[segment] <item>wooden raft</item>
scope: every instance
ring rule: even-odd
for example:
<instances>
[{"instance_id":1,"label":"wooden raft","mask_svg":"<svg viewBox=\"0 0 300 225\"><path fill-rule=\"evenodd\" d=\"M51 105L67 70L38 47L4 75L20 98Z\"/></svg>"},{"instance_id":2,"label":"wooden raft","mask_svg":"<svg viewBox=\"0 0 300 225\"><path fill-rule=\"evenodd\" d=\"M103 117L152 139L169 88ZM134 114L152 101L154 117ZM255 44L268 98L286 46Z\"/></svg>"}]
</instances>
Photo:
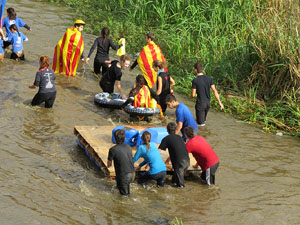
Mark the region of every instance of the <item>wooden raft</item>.
<instances>
[{"instance_id":1,"label":"wooden raft","mask_svg":"<svg viewBox=\"0 0 300 225\"><path fill-rule=\"evenodd\" d=\"M111 140L112 138L112 130L116 127L112 126L74 126L74 133L77 138L77 142L81 148L83 148L90 157L96 164L108 177L113 178L115 177L115 171L114 164L109 168L107 168L107 162L109 149L114 145ZM191 166L197 163L194 158L190 153L190 165L187 171L200 171L200 168L196 169ZM160 151L164 161L169 157L168 151ZM141 131L149 127L126 126ZM135 146L131 148L133 149L133 156L137 150ZM135 165L137 165L144 160L140 158ZM170 166L166 166L168 171L173 171ZM145 165L141 170L142 171L147 169Z\"/></svg>"}]
</instances>

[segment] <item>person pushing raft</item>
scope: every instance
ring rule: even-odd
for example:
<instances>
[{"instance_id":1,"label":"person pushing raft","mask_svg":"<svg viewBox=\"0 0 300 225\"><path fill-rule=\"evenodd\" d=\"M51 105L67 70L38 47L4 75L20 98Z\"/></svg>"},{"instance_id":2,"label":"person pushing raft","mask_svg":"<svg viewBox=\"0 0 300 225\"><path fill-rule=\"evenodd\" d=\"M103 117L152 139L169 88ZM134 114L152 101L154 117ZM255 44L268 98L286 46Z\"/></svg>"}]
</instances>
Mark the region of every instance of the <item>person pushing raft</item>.
<instances>
[{"instance_id":1,"label":"person pushing raft","mask_svg":"<svg viewBox=\"0 0 300 225\"><path fill-rule=\"evenodd\" d=\"M119 49L122 45L115 45L109 37L110 32L109 28L105 27L104 27L101 32L101 37L96 38L92 47L91 48L86 61L88 62L90 58L91 55L96 47L97 47L97 52L94 61L94 71L96 74L100 74L101 66L102 68L102 73L103 75L107 71L108 67L105 62L110 60L109 59L109 49L110 47L115 50Z\"/></svg>"},{"instance_id":2,"label":"person pushing raft","mask_svg":"<svg viewBox=\"0 0 300 225\"><path fill-rule=\"evenodd\" d=\"M21 60L25 60L25 58L23 44L24 41L28 41L28 38L21 32L20 32L15 24L14 24L9 27L9 28L11 32L7 38L10 43L12 43L12 53L10 59L12 59L17 60L17 59Z\"/></svg>"},{"instance_id":3,"label":"person pushing raft","mask_svg":"<svg viewBox=\"0 0 300 225\"><path fill-rule=\"evenodd\" d=\"M86 23L81 20L76 20L73 27L67 29L67 30L56 46L55 48L52 66L53 72L63 74L69 76L75 76L79 61L81 58L84 62L83 49L84 51L84 44L81 31L82 32Z\"/></svg>"},{"instance_id":4,"label":"person pushing raft","mask_svg":"<svg viewBox=\"0 0 300 225\"><path fill-rule=\"evenodd\" d=\"M155 36L151 33L147 33L146 35L146 39L147 45L143 47L137 59L132 65L130 69L131 72L136 66L138 64L146 80L149 87L151 88L156 84L157 80L157 72L152 68L152 64L154 60L159 60L165 63L166 61L162 52L159 46L154 43ZM165 67L164 71L167 72L167 70Z\"/></svg>"}]
</instances>

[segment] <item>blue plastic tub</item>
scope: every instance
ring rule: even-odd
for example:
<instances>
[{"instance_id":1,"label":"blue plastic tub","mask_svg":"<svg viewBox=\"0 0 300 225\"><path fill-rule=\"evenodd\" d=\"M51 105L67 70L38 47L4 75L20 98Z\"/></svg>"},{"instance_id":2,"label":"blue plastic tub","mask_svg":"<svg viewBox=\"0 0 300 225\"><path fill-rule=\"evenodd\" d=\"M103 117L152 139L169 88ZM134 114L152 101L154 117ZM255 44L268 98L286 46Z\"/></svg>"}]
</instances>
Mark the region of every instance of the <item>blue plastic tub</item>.
<instances>
[{"instance_id":1,"label":"blue plastic tub","mask_svg":"<svg viewBox=\"0 0 300 225\"><path fill-rule=\"evenodd\" d=\"M114 128L112 132L112 142L115 143L116 143L115 139L114 134L115 131L121 129L125 131L125 139L124 144L128 144L128 145L132 146L136 145L137 139L138 139L139 131L135 129L122 126L118 126Z\"/></svg>"},{"instance_id":2,"label":"blue plastic tub","mask_svg":"<svg viewBox=\"0 0 300 225\"><path fill-rule=\"evenodd\" d=\"M151 135L151 142L153 142L157 144L160 144L163 138L167 136L168 134L167 129L164 127L152 127L154 128L149 128L142 131L140 133L138 136L136 146L137 144L137 147L143 143L142 138L141 138L143 133L146 131L148 131Z\"/></svg>"}]
</instances>

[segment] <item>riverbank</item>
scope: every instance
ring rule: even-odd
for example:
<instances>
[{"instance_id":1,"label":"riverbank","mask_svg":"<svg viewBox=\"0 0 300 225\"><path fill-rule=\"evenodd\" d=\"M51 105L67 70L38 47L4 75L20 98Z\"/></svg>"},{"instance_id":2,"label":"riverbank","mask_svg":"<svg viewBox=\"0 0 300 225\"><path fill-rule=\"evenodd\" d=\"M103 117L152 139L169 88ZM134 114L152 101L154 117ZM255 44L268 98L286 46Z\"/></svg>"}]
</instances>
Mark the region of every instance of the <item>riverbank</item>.
<instances>
[{"instance_id":1,"label":"riverbank","mask_svg":"<svg viewBox=\"0 0 300 225\"><path fill-rule=\"evenodd\" d=\"M200 3L192 0L186 1L158 1L148 2L140 0L133 5L130 1L92 1L84 2L76 0L48 0L65 4L76 10L76 14L87 22L86 32L99 35L102 27L107 26L111 29L111 37L115 41L122 37L126 38L126 50L133 55L139 52L141 47L145 45L144 36L145 32L151 30L156 36L156 43L160 45L168 62L169 70L177 84L174 90L189 95L191 86L191 81L194 77L192 70L193 63L199 60L206 65L205 70L207 74L212 76L220 92L222 101L225 106L225 112L230 113L246 122L259 125L267 132L282 132L300 137L300 101L299 97L300 75L298 67L300 61L298 48L299 42L296 28L300 19L300 7L291 1L278 1L274 3L260 3L260 1L238 1L233 3L229 1L212 1ZM218 111L217 103L213 97L212 107Z\"/></svg>"}]
</instances>

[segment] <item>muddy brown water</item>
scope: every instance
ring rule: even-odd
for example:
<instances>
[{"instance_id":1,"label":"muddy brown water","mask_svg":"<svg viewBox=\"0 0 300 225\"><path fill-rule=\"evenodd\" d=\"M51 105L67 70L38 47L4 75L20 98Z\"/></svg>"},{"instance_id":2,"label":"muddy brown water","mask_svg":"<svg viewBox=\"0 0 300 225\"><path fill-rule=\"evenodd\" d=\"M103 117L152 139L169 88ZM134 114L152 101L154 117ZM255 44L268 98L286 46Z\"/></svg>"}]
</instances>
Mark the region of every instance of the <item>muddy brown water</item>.
<instances>
[{"instance_id":1,"label":"muddy brown water","mask_svg":"<svg viewBox=\"0 0 300 225\"><path fill-rule=\"evenodd\" d=\"M300 148L299 139L286 136L279 136L264 133L256 127L237 121L229 115L209 111L207 126L199 131L204 136L219 155L220 165L216 177L217 184L213 187L202 186L197 175L187 178L185 190L171 187L169 180L165 188L158 189L150 185L146 190L135 183L131 188L132 196L128 198L121 197L114 186L115 182L106 178L77 145L73 133L73 126L78 125L111 125L128 124L128 115L122 112L99 108L93 104L93 96L100 91L97 80L92 74L88 65L73 79L58 74L56 82L58 94L53 109L46 109L39 107L30 107L30 102L36 91L26 87L32 83L38 67L38 56L44 54L53 56L53 49L67 27L72 24L72 11L39 1L25 1L12 0L7 3L7 7L14 7L21 18L33 28L32 32L23 31L30 40L25 45L26 62L16 62L6 59L0 65L0 122L0 224L10 225L21 224L27 225L46 224L70 224L74 225L85 224L168 224L176 217L181 218L184 224L300 224L300 168L299 164ZM137 71L130 73L126 70L121 84L128 90L132 84ZM95 36L84 33L85 54L87 54ZM193 104L188 98L181 96L179 100L186 103L193 111ZM168 110L168 122L174 120L174 111ZM157 125L162 122L155 120L151 123ZM167 121L162 121L163 126Z\"/></svg>"}]
</instances>

